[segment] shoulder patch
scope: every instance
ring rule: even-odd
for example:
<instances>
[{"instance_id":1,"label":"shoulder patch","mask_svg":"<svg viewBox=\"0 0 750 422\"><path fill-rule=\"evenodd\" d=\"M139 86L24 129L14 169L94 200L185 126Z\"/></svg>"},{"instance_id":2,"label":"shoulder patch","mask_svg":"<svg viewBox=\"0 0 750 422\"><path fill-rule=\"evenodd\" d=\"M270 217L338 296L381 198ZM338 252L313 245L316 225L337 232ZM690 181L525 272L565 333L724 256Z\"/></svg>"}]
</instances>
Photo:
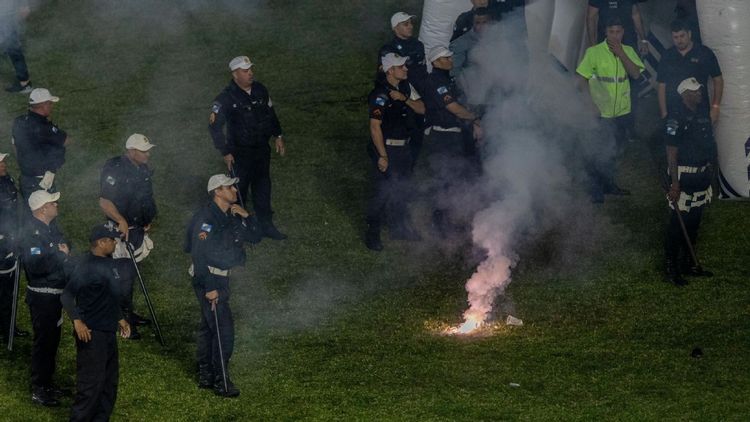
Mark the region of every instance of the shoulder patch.
<instances>
[{"instance_id":1,"label":"shoulder patch","mask_svg":"<svg viewBox=\"0 0 750 422\"><path fill-rule=\"evenodd\" d=\"M207 223L202 223L201 227L201 231L207 232L211 232L212 228L212 225Z\"/></svg>"},{"instance_id":2,"label":"shoulder patch","mask_svg":"<svg viewBox=\"0 0 750 422\"><path fill-rule=\"evenodd\" d=\"M58 133L58 128L56 126L52 126L52 132L54 133Z\"/></svg>"},{"instance_id":3,"label":"shoulder patch","mask_svg":"<svg viewBox=\"0 0 750 422\"><path fill-rule=\"evenodd\" d=\"M380 96L379 96L375 98L375 103L380 106L385 106L386 102L386 99Z\"/></svg>"},{"instance_id":4,"label":"shoulder patch","mask_svg":"<svg viewBox=\"0 0 750 422\"><path fill-rule=\"evenodd\" d=\"M445 86L441 86L437 88L437 90L438 94L442 95L448 92L448 88Z\"/></svg>"},{"instance_id":5,"label":"shoulder patch","mask_svg":"<svg viewBox=\"0 0 750 422\"><path fill-rule=\"evenodd\" d=\"M114 186L116 183L116 181L114 177L110 175L111 176L107 176L107 177L105 180L107 184Z\"/></svg>"},{"instance_id":6,"label":"shoulder patch","mask_svg":"<svg viewBox=\"0 0 750 422\"><path fill-rule=\"evenodd\" d=\"M221 104L216 102L214 102L211 107L211 112L215 114L219 113L221 109Z\"/></svg>"},{"instance_id":7,"label":"shoulder patch","mask_svg":"<svg viewBox=\"0 0 750 422\"><path fill-rule=\"evenodd\" d=\"M670 136L676 136L677 130L679 126L679 124L676 120L672 119L671 119L666 122L666 134Z\"/></svg>"},{"instance_id":8,"label":"shoulder patch","mask_svg":"<svg viewBox=\"0 0 750 422\"><path fill-rule=\"evenodd\" d=\"M41 255L41 248L37 247L31 247L30 250L30 255Z\"/></svg>"},{"instance_id":9,"label":"shoulder patch","mask_svg":"<svg viewBox=\"0 0 750 422\"><path fill-rule=\"evenodd\" d=\"M115 279L120 279L120 275L118 269L116 268L112 268L112 272L114 276Z\"/></svg>"}]
</instances>

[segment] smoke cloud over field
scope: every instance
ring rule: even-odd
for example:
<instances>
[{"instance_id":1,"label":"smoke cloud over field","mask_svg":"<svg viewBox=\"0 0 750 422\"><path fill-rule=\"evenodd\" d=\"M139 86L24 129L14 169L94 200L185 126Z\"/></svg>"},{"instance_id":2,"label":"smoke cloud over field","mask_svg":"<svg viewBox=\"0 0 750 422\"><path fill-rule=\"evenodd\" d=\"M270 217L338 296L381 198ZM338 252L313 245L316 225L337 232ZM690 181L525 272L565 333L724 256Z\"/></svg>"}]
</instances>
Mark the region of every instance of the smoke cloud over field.
<instances>
[{"instance_id":1,"label":"smoke cloud over field","mask_svg":"<svg viewBox=\"0 0 750 422\"><path fill-rule=\"evenodd\" d=\"M511 279L513 269L519 260L519 251L523 246L539 241L540 236L553 232L557 234L556 247L561 249L562 260L576 259L576 255L596 247L596 240L584 226L607 225L594 217L593 208L587 195L587 168L605 163L614 153L614 144L610 137L602 134L595 117L574 84L573 76L565 72L546 55L527 51L522 16L517 14L488 29L470 57L471 65L460 78L470 103L487 105L487 111L483 119L485 134L483 150L484 173L481 179L476 213L472 222L473 243L484 251L486 257L466 284L469 306L464 316L470 325L476 326L487 319L498 296L502 294Z\"/></svg>"}]
</instances>

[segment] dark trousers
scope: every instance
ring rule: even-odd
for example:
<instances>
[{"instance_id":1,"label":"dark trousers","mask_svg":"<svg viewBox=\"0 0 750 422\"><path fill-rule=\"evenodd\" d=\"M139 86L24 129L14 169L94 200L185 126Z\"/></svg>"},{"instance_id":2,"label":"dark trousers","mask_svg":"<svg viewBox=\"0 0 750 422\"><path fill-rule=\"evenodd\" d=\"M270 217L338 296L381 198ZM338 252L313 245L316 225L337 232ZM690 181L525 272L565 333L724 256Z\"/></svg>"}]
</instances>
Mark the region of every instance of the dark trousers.
<instances>
[{"instance_id":1,"label":"dark trousers","mask_svg":"<svg viewBox=\"0 0 750 422\"><path fill-rule=\"evenodd\" d=\"M234 169L236 177L239 177L238 190L247 208L251 205L248 202L248 189L250 192L253 209L258 218L261 223L265 223L270 222L272 217L271 198L270 155L270 145L266 144L255 148L246 148L238 149L234 156L235 160Z\"/></svg>"},{"instance_id":2,"label":"dark trousers","mask_svg":"<svg viewBox=\"0 0 750 422\"><path fill-rule=\"evenodd\" d=\"M3 52L9 57L15 70L16 78L20 81L25 81L29 80L29 75L18 32L14 30L10 33L6 39L1 41L0 45L2 45Z\"/></svg>"},{"instance_id":3,"label":"dark trousers","mask_svg":"<svg viewBox=\"0 0 750 422\"><path fill-rule=\"evenodd\" d=\"M221 339L217 336L216 321L210 304L205 297L206 289L201 285L194 285L194 290L201 310L201 318L197 336L197 350L196 355L199 366L210 366L217 377L221 375L221 361L219 351L219 341L221 341L225 369L229 369L228 364L233 352L234 344L234 323L229 303L230 293L228 286L228 279L221 277L225 280L224 287L218 288L219 298L216 308L218 315L218 322ZM217 276L208 275L212 278Z\"/></svg>"},{"instance_id":4,"label":"dark trousers","mask_svg":"<svg viewBox=\"0 0 750 422\"><path fill-rule=\"evenodd\" d=\"M37 389L51 386L56 365L56 357L61 335L61 329L60 325L62 314L62 307L59 295L27 291L27 300L30 310L33 332L33 342L31 354L31 387Z\"/></svg>"},{"instance_id":5,"label":"dark trousers","mask_svg":"<svg viewBox=\"0 0 750 422\"><path fill-rule=\"evenodd\" d=\"M131 329L134 328L132 315L133 311L133 293L135 280L137 276L133 267L133 262L131 258L119 258L114 260L121 280L120 287L120 305L123 317L131 324Z\"/></svg>"},{"instance_id":6,"label":"dark trousers","mask_svg":"<svg viewBox=\"0 0 750 422\"><path fill-rule=\"evenodd\" d=\"M627 133L631 115L629 114L615 118L601 118L600 123L601 151L594 157L587 159L586 169L590 179L590 192L593 197L600 197L606 193L608 193L615 187L616 167L616 160L619 153L624 147L627 140Z\"/></svg>"},{"instance_id":7,"label":"dark trousers","mask_svg":"<svg viewBox=\"0 0 750 422\"><path fill-rule=\"evenodd\" d=\"M429 179L429 189L427 193L433 202L433 214L438 213L444 216L450 208L457 208L457 199L464 196L467 183L472 173L472 163L466 155L464 136L462 132L442 132L431 130L424 139Z\"/></svg>"},{"instance_id":8,"label":"dark trousers","mask_svg":"<svg viewBox=\"0 0 750 422\"><path fill-rule=\"evenodd\" d=\"M11 318L15 274L12 272L7 274L0 274L0 338L5 338L9 334Z\"/></svg>"},{"instance_id":9,"label":"dark trousers","mask_svg":"<svg viewBox=\"0 0 750 422\"><path fill-rule=\"evenodd\" d=\"M77 371L76 382L76 394L71 410L70 421L108 421L112 413L116 399L119 376L119 368L117 339L115 333L92 330L90 342L85 343L80 341L74 333L77 353L76 362Z\"/></svg>"},{"instance_id":10,"label":"dark trousers","mask_svg":"<svg viewBox=\"0 0 750 422\"><path fill-rule=\"evenodd\" d=\"M408 212L407 201L412 195L410 183L412 171L412 152L408 144L403 146L385 146L388 157L388 167L386 172L381 172L377 166L378 156L371 147L369 150L371 159L373 163L370 174L370 180L373 187L367 202L366 221L372 228L380 228L383 214L385 214L390 227L397 230L403 229L408 220Z\"/></svg>"},{"instance_id":11,"label":"dark trousers","mask_svg":"<svg viewBox=\"0 0 750 422\"><path fill-rule=\"evenodd\" d=\"M688 249L688 245L678 219L677 211L671 208L665 245L665 253L667 260L674 264L684 268L694 265ZM710 170L703 171L705 172L681 174L679 179L682 192L691 196L697 192L705 192L710 186L712 175ZM679 211L686 228L687 236L690 241L691 247L696 248L698 232L705 204L690 204L688 211Z\"/></svg>"}]
</instances>

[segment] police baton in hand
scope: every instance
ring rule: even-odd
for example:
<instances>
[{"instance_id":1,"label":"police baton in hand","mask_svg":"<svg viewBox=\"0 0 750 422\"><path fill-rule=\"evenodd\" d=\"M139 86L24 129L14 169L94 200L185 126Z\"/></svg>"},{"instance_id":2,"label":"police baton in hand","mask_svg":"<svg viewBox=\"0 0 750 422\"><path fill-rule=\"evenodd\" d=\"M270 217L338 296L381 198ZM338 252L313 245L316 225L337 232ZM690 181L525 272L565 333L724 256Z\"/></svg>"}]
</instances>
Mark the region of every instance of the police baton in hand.
<instances>
[{"instance_id":1,"label":"police baton in hand","mask_svg":"<svg viewBox=\"0 0 750 422\"><path fill-rule=\"evenodd\" d=\"M215 324L216 330L216 334L219 352L220 361L224 387L224 391L227 392L228 390L228 385L226 369L225 367L223 350L219 325L217 305L216 301L211 302L211 307L214 317Z\"/></svg>"},{"instance_id":2,"label":"police baton in hand","mask_svg":"<svg viewBox=\"0 0 750 422\"><path fill-rule=\"evenodd\" d=\"M239 184L235 182L234 187L236 188L239 202L244 210L245 206L243 199L242 194L240 191ZM234 170L234 164L232 164L229 169L230 169L230 174L232 178L237 178L239 183L239 177L238 179Z\"/></svg>"},{"instance_id":3,"label":"police baton in hand","mask_svg":"<svg viewBox=\"0 0 750 422\"><path fill-rule=\"evenodd\" d=\"M14 266L15 270L14 275L14 282L13 289L11 317L9 327L7 350L12 352L13 346L17 314L18 302L19 287L20 277L20 261L17 255Z\"/></svg>"},{"instance_id":4,"label":"police baton in hand","mask_svg":"<svg viewBox=\"0 0 750 422\"><path fill-rule=\"evenodd\" d=\"M135 269L145 300L151 316L161 345L165 346L164 338L163 338L159 323L156 315L145 284L140 272L134 253L132 246L129 241L124 241L133 265Z\"/></svg>"},{"instance_id":5,"label":"police baton in hand","mask_svg":"<svg viewBox=\"0 0 750 422\"><path fill-rule=\"evenodd\" d=\"M686 228L685 224L678 206L678 202L675 200L670 200L670 201L675 212L684 237L684 239L692 259L693 263L697 270L703 270L699 262Z\"/></svg>"}]
</instances>

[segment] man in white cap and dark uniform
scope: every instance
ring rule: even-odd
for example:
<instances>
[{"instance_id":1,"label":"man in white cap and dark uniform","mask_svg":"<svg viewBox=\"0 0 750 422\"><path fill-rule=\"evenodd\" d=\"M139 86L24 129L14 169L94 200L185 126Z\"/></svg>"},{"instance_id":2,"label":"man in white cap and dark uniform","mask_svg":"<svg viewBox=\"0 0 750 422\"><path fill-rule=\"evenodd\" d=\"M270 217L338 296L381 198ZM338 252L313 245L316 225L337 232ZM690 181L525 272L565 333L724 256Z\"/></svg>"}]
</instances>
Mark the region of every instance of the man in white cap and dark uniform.
<instances>
[{"instance_id":1,"label":"man in white cap and dark uniform","mask_svg":"<svg viewBox=\"0 0 750 422\"><path fill-rule=\"evenodd\" d=\"M264 85L254 80L253 64L247 56L240 56L230 60L229 67L233 78L228 85L213 101L209 118L209 129L215 148L219 150L231 174L239 179L238 186L239 198L247 202L248 187L251 192L252 205L261 227L264 236L276 240L282 240L287 237L277 229L272 221L270 162L271 149L269 145L269 138L274 138L275 150L281 156L285 156L285 145L280 124L267 89Z\"/></svg>"},{"instance_id":2,"label":"man in white cap and dark uniform","mask_svg":"<svg viewBox=\"0 0 750 422\"><path fill-rule=\"evenodd\" d=\"M31 91L29 98L29 110L27 114L18 117L14 120L12 132L12 139L21 173L20 182L20 189L23 196L27 201L32 192L41 189L51 192L57 192L54 183L56 173L65 161L65 148L69 143L69 139L65 131L59 128L49 120L54 104L59 101L59 97L53 96L46 88L36 88Z\"/></svg>"},{"instance_id":3,"label":"man in white cap and dark uniform","mask_svg":"<svg viewBox=\"0 0 750 422\"><path fill-rule=\"evenodd\" d=\"M60 298L67 281L70 246L55 222L58 212L57 203L61 193L50 193L44 190L38 190L29 195L28 204L32 214L28 220L21 241L21 257L27 280L26 302L29 306L33 330L33 342L31 356L31 375L32 401L43 406L58 406L60 391L53 383L56 355L60 341L62 318L62 306Z\"/></svg>"},{"instance_id":4,"label":"man in white cap and dark uniform","mask_svg":"<svg viewBox=\"0 0 750 422\"><path fill-rule=\"evenodd\" d=\"M188 271L192 277L194 291L202 312L197 342L198 384L199 388L212 388L216 394L225 397L237 397L240 392L231 382L228 372L234 345L234 324L231 309L229 305L230 294L229 277L232 268L244 265L246 257L244 247L251 225L249 220L250 214L237 203L237 179L218 173L210 178L207 185L210 201L192 217L187 231L185 251L191 254L192 264Z\"/></svg>"},{"instance_id":5,"label":"man in white cap and dark uniform","mask_svg":"<svg viewBox=\"0 0 750 422\"><path fill-rule=\"evenodd\" d=\"M130 244L136 262L140 262L147 257L153 247L153 243L147 234L157 213L157 207L154 199L152 178L153 172L148 165L151 150L154 146L147 137L141 134L133 134L126 141L125 154L109 159L102 169L100 180L100 194L99 205L106 216L118 229L122 236L117 242L117 246L113 255L122 279L122 314L131 326L131 339L140 339L140 334L135 327L150 324L149 320L138 315L133 310L133 284L137 276L126 243Z\"/></svg>"}]
</instances>

